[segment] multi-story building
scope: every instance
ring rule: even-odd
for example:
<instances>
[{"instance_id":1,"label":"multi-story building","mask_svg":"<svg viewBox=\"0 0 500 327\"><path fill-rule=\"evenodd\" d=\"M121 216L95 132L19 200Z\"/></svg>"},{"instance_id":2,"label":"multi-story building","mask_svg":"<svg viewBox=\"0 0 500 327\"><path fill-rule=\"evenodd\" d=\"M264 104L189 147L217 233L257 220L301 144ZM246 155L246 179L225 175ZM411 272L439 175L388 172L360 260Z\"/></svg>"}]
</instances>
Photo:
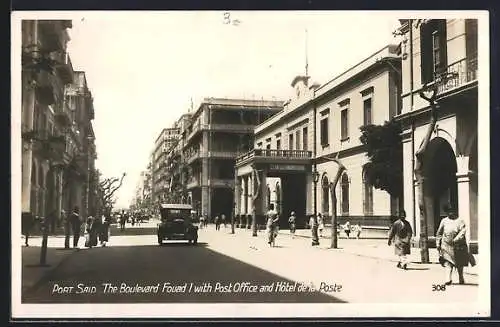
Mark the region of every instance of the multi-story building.
<instances>
[{"instance_id":1,"label":"multi-story building","mask_svg":"<svg viewBox=\"0 0 500 327\"><path fill-rule=\"evenodd\" d=\"M29 218L35 216L43 217L50 216L53 221L59 221L63 209L69 211L75 206L86 205L86 192L81 190L86 186L89 179L87 175L88 170L93 168L93 163L88 161L89 151L95 153L93 140L82 141L93 135L91 121L93 117L92 99L85 93L73 94L71 90L81 88L80 84L73 85L76 74L73 70L70 58L66 50L69 39L67 29L72 27L71 20L22 20L22 107L21 126L23 143L22 160L22 216Z\"/></svg>"},{"instance_id":2,"label":"multi-story building","mask_svg":"<svg viewBox=\"0 0 500 327\"><path fill-rule=\"evenodd\" d=\"M167 178L167 157L169 152L174 145L176 145L180 136L180 131L178 127L174 125L173 127L163 129L155 141L154 148L152 155L153 159L152 166L152 189L154 202L162 202L166 200L169 185Z\"/></svg>"},{"instance_id":3,"label":"multi-story building","mask_svg":"<svg viewBox=\"0 0 500 327\"><path fill-rule=\"evenodd\" d=\"M442 207L447 203L457 210L460 217L465 220L468 230L467 238L470 242L473 249L477 247L478 233L478 85L477 77L478 67L478 22L474 19L450 19L410 20L401 20L400 32L403 38L402 45L402 111L397 118L403 126L404 191L405 207L409 222L416 228L416 240L422 235L429 235L431 247L441 219L445 214ZM419 201L419 192L423 195ZM427 145L422 149L421 144Z\"/></svg>"},{"instance_id":4,"label":"multi-story building","mask_svg":"<svg viewBox=\"0 0 500 327\"><path fill-rule=\"evenodd\" d=\"M234 169L235 159L238 155L247 151L253 147L253 131L254 127L281 110L284 104L280 101L205 98L196 111L192 113L191 123L184 133L183 153L189 172L189 179L187 184L190 200L196 210L201 214L212 218L218 215L225 214L229 218L232 214L234 207L233 193L234 187Z\"/></svg>"},{"instance_id":5,"label":"multi-story building","mask_svg":"<svg viewBox=\"0 0 500 327\"><path fill-rule=\"evenodd\" d=\"M183 153L184 144L186 140L185 138L186 132L191 120L191 113L184 113L175 124L179 129L180 136L175 144L170 149L167 156L167 165L166 178L168 185L167 201L171 203L191 203L191 199L188 194L187 188L188 178L188 168Z\"/></svg>"},{"instance_id":6,"label":"multi-story building","mask_svg":"<svg viewBox=\"0 0 500 327\"><path fill-rule=\"evenodd\" d=\"M237 185L236 190L238 220L241 226L249 227L251 215L255 209L259 225L263 223L263 216L272 202L280 214L280 225L286 225L291 211L296 213L299 226L304 227L307 216L321 211L327 220L333 213L331 191L332 181L340 168L331 158L338 159L345 168L336 192L340 194L337 209L340 224L347 220L367 226L384 227L390 225L390 216L397 209L396 202L384 191L376 190L365 182L363 167L368 160L365 149L359 139L361 132L359 126L371 124L381 124L398 114L399 102L400 59L397 46L388 45L325 84L309 83L309 76L297 76L291 84L295 94L282 111L255 128L255 148L236 160ZM252 171L256 171L257 178L252 176Z\"/></svg>"}]
</instances>

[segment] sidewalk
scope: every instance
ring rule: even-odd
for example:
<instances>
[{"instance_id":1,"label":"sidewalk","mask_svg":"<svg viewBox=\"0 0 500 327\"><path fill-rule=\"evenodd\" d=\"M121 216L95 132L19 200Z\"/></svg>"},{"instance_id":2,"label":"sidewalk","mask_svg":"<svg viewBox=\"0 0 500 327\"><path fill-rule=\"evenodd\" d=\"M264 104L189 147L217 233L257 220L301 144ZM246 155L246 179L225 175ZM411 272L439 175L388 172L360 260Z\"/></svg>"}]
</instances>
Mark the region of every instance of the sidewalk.
<instances>
[{"instance_id":1,"label":"sidewalk","mask_svg":"<svg viewBox=\"0 0 500 327\"><path fill-rule=\"evenodd\" d=\"M21 283L22 293L34 287L41 282L54 270L58 267L72 254L77 251L74 249L64 249L64 237L49 237L48 241L46 261L46 266L40 266L40 258L42 237L35 237L29 240L30 246L28 247L22 245L21 258L22 265L21 270L22 276Z\"/></svg>"},{"instance_id":2,"label":"sidewalk","mask_svg":"<svg viewBox=\"0 0 500 327\"><path fill-rule=\"evenodd\" d=\"M311 283L316 286L325 283L331 285L342 285L342 291L338 293L326 293L348 302L367 303L441 303L468 302L474 307L478 299L478 286L479 276L466 274L466 285L458 285L456 273L454 277L454 284L441 293L433 292L432 285L442 283L444 271L440 265L435 263L426 264L416 263L409 264L408 270L397 269L392 247L387 246L387 241L370 239L356 240L339 239L339 249L329 249L330 243L328 239L321 239L319 246L312 246L309 237L290 237L285 230L278 236L276 247L271 247L266 243L266 231L260 231L257 237L253 237L250 230L238 229L232 235L230 227L217 232L212 228L201 231L199 241L208 243L208 248L293 281Z\"/></svg>"},{"instance_id":3,"label":"sidewalk","mask_svg":"<svg viewBox=\"0 0 500 327\"><path fill-rule=\"evenodd\" d=\"M22 243L21 258L22 265L21 270L22 275L21 284L23 293L42 282L49 276L52 271L56 269L72 254L76 252L74 248L64 249L65 235L52 235L48 237L46 262L47 266L39 266L40 260L42 236L30 236L29 241L29 247L24 246L24 237L21 237L20 245ZM140 226L136 225L127 224L126 230L149 229L156 227L158 220L152 220L140 224ZM110 242L113 245L113 236L120 236L119 231L119 225L112 224L112 234ZM84 249L85 237L82 235L79 240L79 247ZM70 246L72 246L72 237L70 237Z\"/></svg>"},{"instance_id":4,"label":"sidewalk","mask_svg":"<svg viewBox=\"0 0 500 327\"><path fill-rule=\"evenodd\" d=\"M397 263L397 259L387 244L387 231L373 230L363 230L360 239L351 238L347 240L345 233L341 232L338 238L338 248L344 252L363 257L377 258ZM418 248L412 248L408 259L413 263L421 263L420 251ZM329 246L331 241L331 228L326 228L323 232L323 237L320 238L320 244ZM476 254L475 256L477 264L473 267L469 266L464 268L464 273L471 275L478 275L478 259ZM312 238L311 230L307 229L296 230L296 238ZM439 254L435 248L429 248L430 263L438 263ZM291 233L287 230L280 230L278 234L291 237Z\"/></svg>"}]
</instances>

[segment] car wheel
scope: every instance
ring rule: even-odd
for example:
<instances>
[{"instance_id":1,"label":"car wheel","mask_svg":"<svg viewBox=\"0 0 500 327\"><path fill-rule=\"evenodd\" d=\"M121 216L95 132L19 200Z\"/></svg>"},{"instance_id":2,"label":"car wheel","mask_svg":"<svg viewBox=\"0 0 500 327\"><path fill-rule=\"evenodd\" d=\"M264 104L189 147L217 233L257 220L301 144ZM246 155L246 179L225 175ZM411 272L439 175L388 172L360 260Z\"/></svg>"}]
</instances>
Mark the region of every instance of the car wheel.
<instances>
[{"instance_id":1,"label":"car wheel","mask_svg":"<svg viewBox=\"0 0 500 327\"><path fill-rule=\"evenodd\" d=\"M193 240L189 239L188 242L188 244L192 244Z\"/></svg>"}]
</instances>

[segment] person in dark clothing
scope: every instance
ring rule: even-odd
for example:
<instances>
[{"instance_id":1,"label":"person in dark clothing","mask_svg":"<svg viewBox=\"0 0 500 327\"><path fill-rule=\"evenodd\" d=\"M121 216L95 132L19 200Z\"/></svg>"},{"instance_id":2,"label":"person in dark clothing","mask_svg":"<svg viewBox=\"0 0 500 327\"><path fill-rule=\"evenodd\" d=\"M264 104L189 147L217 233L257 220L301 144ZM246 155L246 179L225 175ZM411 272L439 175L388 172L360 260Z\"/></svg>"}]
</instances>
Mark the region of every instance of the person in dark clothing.
<instances>
[{"instance_id":1,"label":"person in dark clothing","mask_svg":"<svg viewBox=\"0 0 500 327\"><path fill-rule=\"evenodd\" d=\"M76 205L73 211L70 216L70 221L73 233L73 247L76 248L78 247L78 243L80 236L81 230L81 222L79 214L79 207L77 206Z\"/></svg>"},{"instance_id":2,"label":"person in dark clothing","mask_svg":"<svg viewBox=\"0 0 500 327\"><path fill-rule=\"evenodd\" d=\"M389 234L388 244L390 247L393 242L394 246L395 253L399 258L398 262L397 267L405 270L407 269L408 261L407 255L409 255L411 251L411 240L413 232L410 224L406 219L406 214L404 210L399 214L399 219L394 222L391 227Z\"/></svg>"},{"instance_id":3,"label":"person in dark clothing","mask_svg":"<svg viewBox=\"0 0 500 327\"><path fill-rule=\"evenodd\" d=\"M29 246L28 240L31 233L34 227L34 218L32 214L30 213L22 213L22 233L25 237L25 246Z\"/></svg>"},{"instance_id":4,"label":"person in dark clothing","mask_svg":"<svg viewBox=\"0 0 500 327\"><path fill-rule=\"evenodd\" d=\"M216 216L214 221L215 223L216 230L220 230L220 223L219 216Z\"/></svg>"},{"instance_id":5,"label":"person in dark clothing","mask_svg":"<svg viewBox=\"0 0 500 327\"><path fill-rule=\"evenodd\" d=\"M102 221L100 233L99 238L99 240L102 246L104 247L106 246L108 241L109 241L109 232L110 220L108 217L102 216L101 221Z\"/></svg>"}]
</instances>

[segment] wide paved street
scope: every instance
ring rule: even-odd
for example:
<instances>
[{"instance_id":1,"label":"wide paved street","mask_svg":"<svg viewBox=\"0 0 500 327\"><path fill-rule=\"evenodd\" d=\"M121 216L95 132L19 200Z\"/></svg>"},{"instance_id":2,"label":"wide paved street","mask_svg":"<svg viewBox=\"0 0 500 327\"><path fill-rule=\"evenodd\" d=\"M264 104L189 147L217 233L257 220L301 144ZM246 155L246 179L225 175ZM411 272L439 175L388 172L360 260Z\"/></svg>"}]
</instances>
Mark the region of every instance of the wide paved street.
<instances>
[{"instance_id":1,"label":"wide paved street","mask_svg":"<svg viewBox=\"0 0 500 327\"><path fill-rule=\"evenodd\" d=\"M213 226L200 230L199 245L193 246L179 241L158 246L154 233L154 224L137 228L128 228L123 234L114 228L109 247L85 249L72 253L38 285L23 294L23 303L116 303L164 302L329 302L383 303L477 302L478 275L466 275L467 285L451 285L440 291L432 290L434 284L440 284L444 273L439 265L412 263L407 271L397 269L393 261L356 255L340 249L330 250L325 239L319 247L310 247L310 239L282 235L278 237L277 247L271 249L265 241L265 232L260 232L258 237L251 237L250 231L237 229L234 235L230 234L230 228L215 231ZM342 240L340 245L347 249L351 242L365 242L368 248L373 240ZM382 251L393 251L388 247Z\"/></svg>"}]
</instances>

